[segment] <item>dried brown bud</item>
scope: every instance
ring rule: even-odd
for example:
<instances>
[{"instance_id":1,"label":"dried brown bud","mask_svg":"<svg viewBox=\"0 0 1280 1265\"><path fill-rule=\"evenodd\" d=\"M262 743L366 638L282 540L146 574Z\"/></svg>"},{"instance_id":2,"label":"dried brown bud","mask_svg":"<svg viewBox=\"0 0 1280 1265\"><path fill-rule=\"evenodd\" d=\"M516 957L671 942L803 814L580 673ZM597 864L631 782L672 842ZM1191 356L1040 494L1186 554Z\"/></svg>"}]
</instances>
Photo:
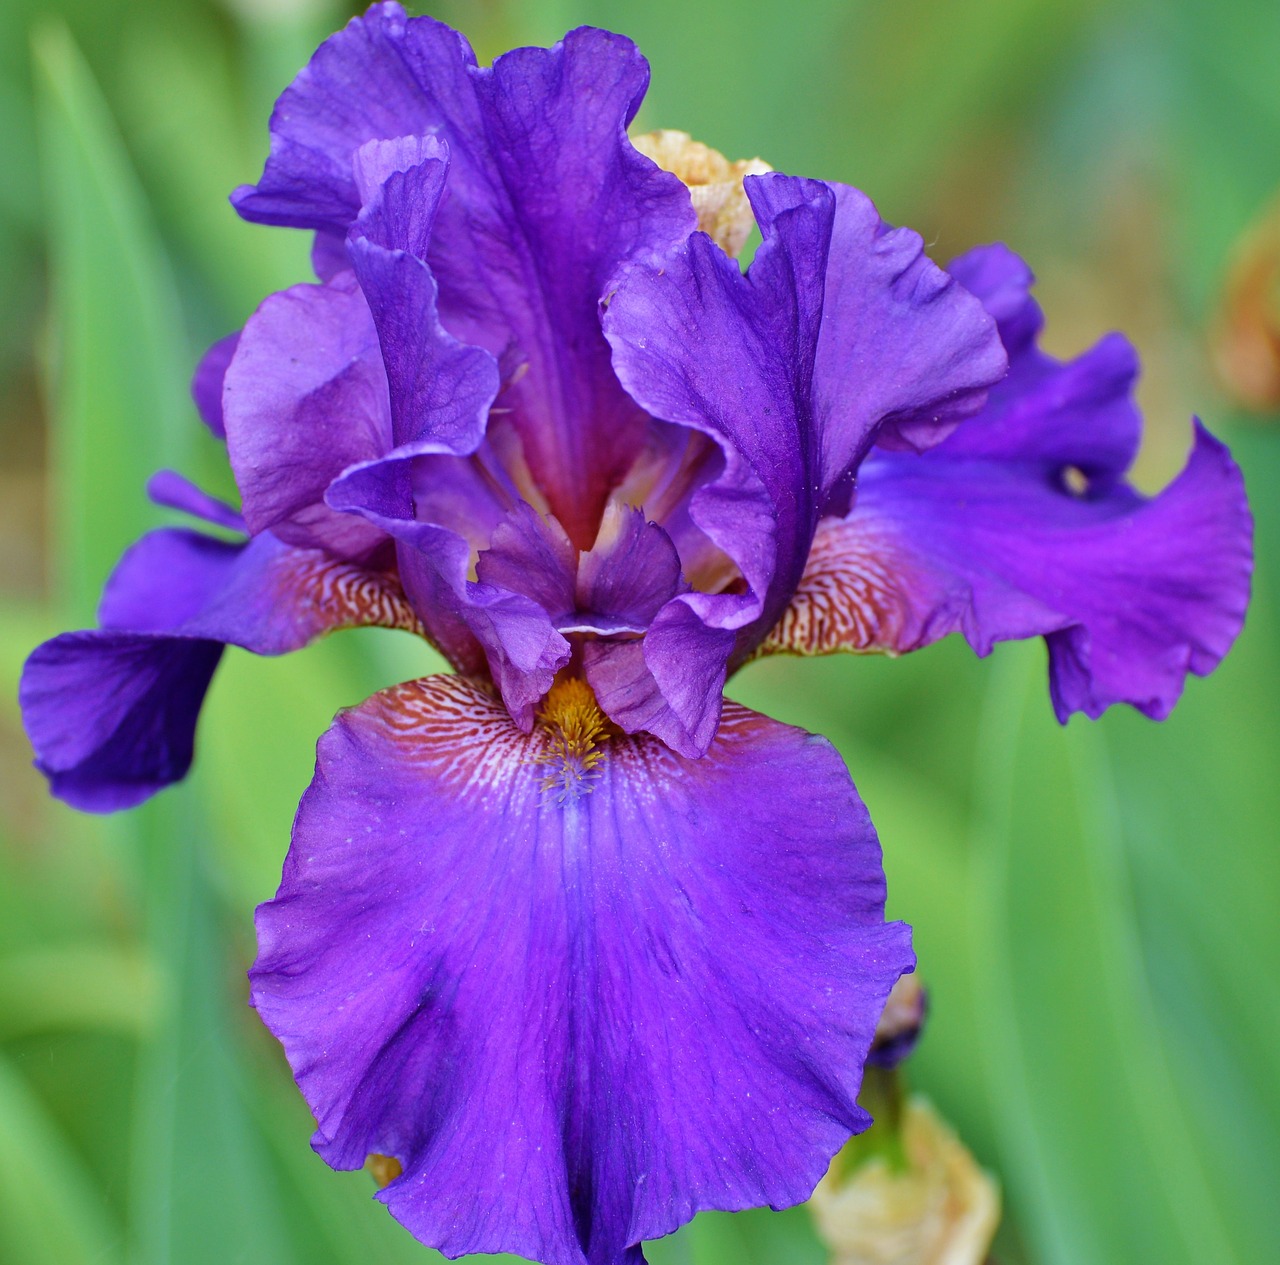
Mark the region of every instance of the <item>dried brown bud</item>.
<instances>
[{"instance_id":1,"label":"dried brown bud","mask_svg":"<svg viewBox=\"0 0 1280 1265\"><path fill-rule=\"evenodd\" d=\"M1239 404L1257 411L1274 412L1280 408L1280 204L1275 205L1241 240L1228 276L1213 336L1213 356L1221 381Z\"/></svg>"},{"instance_id":2,"label":"dried brown bud","mask_svg":"<svg viewBox=\"0 0 1280 1265\"><path fill-rule=\"evenodd\" d=\"M832 1251L832 1265L982 1265L1000 1219L1000 1196L994 1180L980 1168L959 1139L923 1098L913 1097L902 1114L900 1139L905 1166L894 1166L883 1154L868 1158L846 1175L838 1175L838 1162L818 1186L810 1203L819 1234Z\"/></svg>"},{"instance_id":3,"label":"dried brown bud","mask_svg":"<svg viewBox=\"0 0 1280 1265\"><path fill-rule=\"evenodd\" d=\"M924 1021L926 1009L926 992L916 973L900 976L891 991L877 1025L868 1059L873 1066L893 1068L913 1051Z\"/></svg>"},{"instance_id":4,"label":"dried brown bud","mask_svg":"<svg viewBox=\"0 0 1280 1265\"><path fill-rule=\"evenodd\" d=\"M383 1188L400 1176L403 1171L402 1164L394 1157L373 1153L366 1158L366 1167L374 1179L379 1188Z\"/></svg>"},{"instance_id":5,"label":"dried brown bud","mask_svg":"<svg viewBox=\"0 0 1280 1265\"><path fill-rule=\"evenodd\" d=\"M759 158L731 162L718 152L681 131L664 129L632 137L633 145L660 166L680 178L689 187L700 230L708 233L729 255L737 257L755 223L742 183L744 176L764 173L773 169Z\"/></svg>"}]
</instances>

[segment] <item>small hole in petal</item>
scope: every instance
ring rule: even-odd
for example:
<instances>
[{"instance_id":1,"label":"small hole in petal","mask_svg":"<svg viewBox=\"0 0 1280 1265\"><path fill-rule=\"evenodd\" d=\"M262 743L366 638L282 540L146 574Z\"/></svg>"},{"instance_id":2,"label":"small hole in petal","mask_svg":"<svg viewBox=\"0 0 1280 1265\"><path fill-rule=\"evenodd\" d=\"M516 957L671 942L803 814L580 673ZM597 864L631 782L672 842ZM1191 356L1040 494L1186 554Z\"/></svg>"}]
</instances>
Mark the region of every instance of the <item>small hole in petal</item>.
<instances>
[{"instance_id":1,"label":"small hole in petal","mask_svg":"<svg viewBox=\"0 0 1280 1265\"><path fill-rule=\"evenodd\" d=\"M1085 472L1075 465L1064 466L1061 473L1062 481L1066 490L1074 496L1081 497L1085 495L1089 488L1089 480Z\"/></svg>"}]
</instances>

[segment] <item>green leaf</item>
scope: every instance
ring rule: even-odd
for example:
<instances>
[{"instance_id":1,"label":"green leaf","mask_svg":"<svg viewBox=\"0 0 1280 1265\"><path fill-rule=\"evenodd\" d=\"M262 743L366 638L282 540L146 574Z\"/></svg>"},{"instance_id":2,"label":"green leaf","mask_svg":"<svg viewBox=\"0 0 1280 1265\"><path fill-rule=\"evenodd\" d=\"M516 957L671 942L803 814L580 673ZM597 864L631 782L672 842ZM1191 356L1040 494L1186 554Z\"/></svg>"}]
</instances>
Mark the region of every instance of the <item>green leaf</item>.
<instances>
[{"instance_id":1,"label":"green leaf","mask_svg":"<svg viewBox=\"0 0 1280 1265\"><path fill-rule=\"evenodd\" d=\"M217 301L216 327L207 332L216 337L242 322L267 293L312 278L309 257L311 234L249 224L237 215L227 200L232 189L258 177L266 144L266 113L254 118L251 139L246 134L242 104L244 87L216 14L184 11L134 25L124 46L127 75L122 82L124 116L144 175L163 221L199 273L204 287Z\"/></svg>"},{"instance_id":2,"label":"green leaf","mask_svg":"<svg viewBox=\"0 0 1280 1265\"><path fill-rule=\"evenodd\" d=\"M0 1040L48 1030L103 1030L135 1035L146 1033L154 1023L158 985L157 975L149 959L135 950L101 942L30 949L0 955Z\"/></svg>"},{"instance_id":3,"label":"green leaf","mask_svg":"<svg viewBox=\"0 0 1280 1265\"><path fill-rule=\"evenodd\" d=\"M180 787L138 813L145 841L145 877L152 949L169 971L155 1034L141 1049L131 1171L133 1248L137 1265L224 1265L228 1260L286 1265L299 1260L288 1239L280 1209L281 1194L270 1169L266 1147L248 1109L244 1061L235 1036L250 1019L245 1015L246 985L217 918L217 901L203 871L203 813L190 790Z\"/></svg>"},{"instance_id":4,"label":"green leaf","mask_svg":"<svg viewBox=\"0 0 1280 1265\"><path fill-rule=\"evenodd\" d=\"M1171 1075L1170 1056L1158 1024L1136 921L1116 801L1102 729L1078 720L1064 730L1055 726L1044 700L1040 653L1030 646L1002 648L995 664L979 759L980 790L974 844L977 941L986 984L980 999L989 1090L998 1130L1003 1175L1044 1261L1089 1265L1123 1260L1241 1262L1198 1132Z\"/></svg>"},{"instance_id":5,"label":"green leaf","mask_svg":"<svg viewBox=\"0 0 1280 1265\"><path fill-rule=\"evenodd\" d=\"M216 853L235 907L245 909L271 896L278 885L297 804L314 771L316 741L329 727L338 708L356 706L379 689L445 669L443 658L419 637L387 629L360 629L337 633L286 657L264 659L233 649L226 655L207 704L199 739L195 784L206 799Z\"/></svg>"},{"instance_id":6,"label":"green leaf","mask_svg":"<svg viewBox=\"0 0 1280 1265\"><path fill-rule=\"evenodd\" d=\"M0 1259L24 1265L112 1265L123 1260L121 1230L106 1211L104 1196L97 1190L78 1156L7 1057L0 1053Z\"/></svg>"},{"instance_id":7,"label":"green leaf","mask_svg":"<svg viewBox=\"0 0 1280 1265\"><path fill-rule=\"evenodd\" d=\"M53 413L51 432L52 523L58 592L70 615L82 624L90 621L100 587L123 549L154 521L142 488L157 466L180 464L185 430L194 424L185 394L186 353L180 334L180 316L169 273L110 113L86 65L64 27L50 23L38 29L33 44L37 74L40 147L48 207L53 299L53 346L48 371Z\"/></svg>"}]
</instances>

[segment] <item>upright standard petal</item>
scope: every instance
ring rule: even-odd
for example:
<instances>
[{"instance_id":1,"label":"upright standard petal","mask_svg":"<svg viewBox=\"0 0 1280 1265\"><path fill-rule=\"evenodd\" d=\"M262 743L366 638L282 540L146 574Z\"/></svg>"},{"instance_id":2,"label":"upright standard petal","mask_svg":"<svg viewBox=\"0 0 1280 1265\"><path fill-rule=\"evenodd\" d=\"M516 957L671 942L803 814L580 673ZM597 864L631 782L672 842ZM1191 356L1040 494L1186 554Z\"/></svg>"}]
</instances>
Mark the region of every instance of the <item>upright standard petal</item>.
<instances>
[{"instance_id":1,"label":"upright standard petal","mask_svg":"<svg viewBox=\"0 0 1280 1265\"><path fill-rule=\"evenodd\" d=\"M334 628L370 624L421 630L394 577L339 563L318 552L290 549L268 534L243 545L177 529L163 529L147 535L127 553L107 584L100 612L102 629L64 634L36 648L24 667L19 694L24 722L40 769L49 779L54 794L82 810L105 812L131 807L185 775L192 761L195 727L204 696L225 644L235 644L263 655L287 652Z\"/></svg>"},{"instance_id":2,"label":"upright standard petal","mask_svg":"<svg viewBox=\"0 0 1280 1265\"><path fill-rule=\"evenodd\" d=\"M349 235L349 252L377 332L390 393L391 441L398 450L410 444L417 453L471 454L483 441L489 409L500 386L497 362L487 351L458 342L440 324L438 286L425 260L448 169L448 150L433 137L369 143L355 156L365 203Z\"/></svg>"},{"instance_id":3,"label":"upright standard petal","mask_svg":"<svg viewBox=\"0 0 1280 1265\"><path fill-rule=\"evenodd\" d=\"M335 512L324 503L325 489L349 465L381 456L393 446L387 380L375 327L366 302L350 271L325 285L303 284L268 297L246 324L227 372L223 398L229 458L242 496L244 515L251 532L270 531L298 548L322 548L352 559L366 556L386 538L361 517Z\"/></svg>"},{"instance_id":4,"label":"upright standard petal","mask_svg":"<svg viewBox=\"0 0 1280 1265\"><path fill-rule=\"evenodd\" d=\"M200 416L213 434L220 439L225 438L222 399L225 374L238 345L240 333L236 331L220 339L210 346L198 364L191 383L191 394Z\"/></svg>"},{"instance_id":5,"label":"upright standard petal","mask_svg":"<svg viewBox=\"0 0 1280 1265\"><path fill-rule=\"evenodd\" d=\"M435 226L428 260L440 288L440 308L446 327L466 342L488 349L512 368L502 402L524 443L525 455L555 514L579 548L589 548L608 490L624 473L643 441L645 418L615 382L599 327L598 302L620 261L678 240L695 225L688 192L676 178L659 170L632 147L625 133L648 84L647 65L630 40L583 27L551 49L518 49L481 70L462 36L429 18L407 20L399 6L384 3L326 42L281 99L272 122L272 152L259 184L234 195L240 214L259 221L345 232L363 204L353 157L369 142L411 136L438 136L450 149L449 192Z\"/></svg>"},{"instance_id":6,"label":"upright standard petal","mask_svg":"<svg viewBox=\"0 0 1280 1265\"><path fill-rule=\"evenodd\" d=\"M864 197L853 190L774 174L745 181L764 239L747 274L700 233L653 265L634 265L621 272L604 320L619 377L632 395L656 417L707 432L723 446L724 472L693 495L692 521L740 568L747 593L677 597L686 612L663 612L646 638L643 654L655 684L672 659L689 655L692 641L703 640L709 666L713 642L728 646L719 675L703 671L705 689L679 703L669 690L656 689L690 733L715 731L706 711L715 706L729 653L744 659L775 624L799 581L819 517L833 499L846 498L853 470L877 438L916 439L977 407L1006 366L994 325L977 302L923 257L917 235L885 228Z\"/></svg>"},{"instance_id":7,"label":"upright standard petal","mask_svg":"<svg viewBox=\"0 0 1280 1265\"><path fill-rule=\"evenodd\" d=\"M806 1197L843 1139L869 1122L856 1103L862 1064L890 986L912 963L908 928L883 922L883 880L875 834L838 756L826 742L731 705L706 758L687 762L652 738L627 738L610 731L580 681L524 736L487 688L462 678L431 678L389 690L341 716L319 745L316 779L303 799L279 895L258 911L260 956L251 974L253 1002L284 1048L319 1125L313 1145L334 1168L358 1168L371 1152L396 1158L404 1171L378 1196L417 1237L447 1253L510 1251L553 1265L635 1265L642 1241L668 1233L700 1209L792 1204Z\"/></svg>"},{"instance_id":8,"label":"upright standard petal","mask_svg":"<svg viewBox=\"0 0 1280 1265\"><path fill-rule=\"evenodd\" d=\"M1039 327L1039 312L1025 291L1031 275L1011 253L996 247L958 260L957 271L979 285L1016 349L1008 381L994 390L987 408L926 454L876 454L862 467L853 510L844 518L823 520L796 596L761 652L908 651L959 629L981 655L998 640L1044 635L1049 645L1051 691L1059 720L1078 710L1095 717L1115 702L1127 702L1156 719L1169 714L1189 671L1204 676L1221 660L1241 627L1248 599L1251 564L1251 525L1241 475L1225 448L1197 423L1188 466L1153 500L1141 496L1124 479L1138 444L1140 421L1131 396L1137 359L1124 339L1112 335L1072 363L1057 363L1027 341Z\"/></svg>"}]
</instances>

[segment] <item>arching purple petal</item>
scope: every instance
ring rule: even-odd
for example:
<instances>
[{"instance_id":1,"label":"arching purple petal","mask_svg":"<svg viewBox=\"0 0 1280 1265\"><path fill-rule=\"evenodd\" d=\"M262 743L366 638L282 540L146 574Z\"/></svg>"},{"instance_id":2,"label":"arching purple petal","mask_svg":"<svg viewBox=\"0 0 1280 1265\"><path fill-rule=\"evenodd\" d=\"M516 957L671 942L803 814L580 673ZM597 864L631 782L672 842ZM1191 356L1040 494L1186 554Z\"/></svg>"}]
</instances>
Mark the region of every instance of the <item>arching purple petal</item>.
<instances>
[{"instance_id":1,"label":"arching purple petal","mask_svg":"<svg viewBox=\"0 0 1280 1265\"><path fill-rule=\"evenodd\" d=\"M450 197L441 210L429 260L439 281L444 322L462 338L506 355L517 367L501 399L521 436L530 470L576 547L590 548L608 492L627 470L643 443L647 419L615 381L597 307L621 261L665 248L695 227L688 191L675 177L658 169L633 148L625 132L648 86L648 65L632 43L622 37L583 27L549 50L518 49L496 60L491 73L470 75L486 128L487 154L472 133L444 127L451 148Z\"/></svg>"},{"instance_id":2,"label":"arching purple petal","mask_svg":"<svg viewBox=\"0 0 1280 1265\"><path fill-rule=\"evenodd\" d=\"M479 556L476 566L477 577L483 583L524 595L536 602L554 624L560 624L576 610L575 581L578 563L577 552L558 523L539 514L524 501L495 528L490 544Z\"/></svg>"},{"instance_id":3,"label":"arching purple petal","mask_svg":"<svg viewBox=\"0 0 1280 1265\"><path fill-rule=\"evenodd\" d=\"M523 728L532 726L535 707L550 687L557 671L569 661L570 647L545 609L525 592L467 578L473 561L468 541L452 527L417 519L413 486L414 458L393 456L350 470L329 489L328 502L337 508L362 515L397 541L398 571L412 604L423 616L428 636L463 670L479 671L486 662L512 716Z\"/></svg>"},{"instance_id":4,"label":"arching purple petal","mask_svg":"<svg viewBox=\"0 0 1280 1265\"><path fill-rule=\"evenodd\" d=\"M1103 552L1107 565L1065 584L1061 606L1072 606L1073 624L1049 634L1050 684L1056 715L1063 722L1076 710L1095 718L1115 702L1127 702L1154 719L1165 719L1180 696L1187 673L1208 676L1226 654L1242 627L1249 598L1252 563L1252 524L1241 474L1226 448L1197 422L1195 444L1184 472L1158 497L1126 523L1127 538L1099 527L1091 533L1089 553Z\"/></svg>"},{"instance_id":5,"label":"arching purple petal","mask_svg":"<svg viewBox=\"0 0 1280 1265\"><path fill-rule=\"evenodd\" d=\"M399 3L375 4L322 44L277 102L270 123L270 154L258 185L237 188L231 200L242 217L262 223L326 230L343 237L362 204L353 173L354 154L366 141L432 133L442 122L437 102L424 88L424 82L448 93L476 60L463 36L429 20L431 39L421 40L423 21L409 21Z\"/></svg>"},{"instance_id":6,"label":"arching purple petal","mask_svg":"<svg viewBox=\"0 0 1280 1265\"><path fill-rule=\"evenodd\" d=\"M671 598L688 587L682 581L680 558L669 535L654 522L647 521L643 511L610 501L593 547L581 555L577 570L576 600L577 610L643 631Z\"/></svg>"},{"instance_id":7,"label":"arching purple petal","mask_svg":"<svg viewBox=\"0 0 1280 1265\"><path fill-rule=\"evenodd\" d=\"M55 796L81 811L106 813L130 808L186 775L192 761L196 718L224 648L223 643L100 631L66 633L38 647L26 661L19 693L24 722L39 767Z\"/></svg>"},{"instance_id":8,"label":"arching purple petal","mask_svg":"<svg viewBox=\"0 0 1280 1265\"><path fill-rule=\"evenodd\" d=\"M352 231L348 249L377 331L390 392L391 441L383 451L415 442L421 450L461 455L476 451L484 437L488 412L499 387L498 364L487 351L459 343L440 324L435 280L424 260L445 178L446 160L444 148L431 137L369 143L357 155L357 168L367 201Z\"/></svg>"},{"instance_id":9,"label":"arching purple petal","mask_svg":"<svg viewBox=\"0 0 1280 1265\"><path fill-rule=\"evenodd\" d=\"M191 395L201 418L217 438L225 439L222 398L225 374L239 342L240 332L236 331L220 339L210 346L198 364L191 383Z\"/></svg>"},{"instance_id":10,"label":"arching purple petal","mask_svg":"<svg viewBox=\"0 0 1280 1265\"><path fill-rule=\"evenodd\" d=\"M885 228L866 199L851 189L771 174L746 181L764 239L746 275L706 237L697 235L658 262L624 269L604 317L617 371L628 391L656 417L710 433L724 446L725 471L691 498L691 518L737 565L748 585L746 595L687 595L676 600L707 626L708 647L727 630L737 633L735 656L745 658L776 622L799 581L820 514L834 497L847 496L848 479L876 438L918 441L977 407L1006 366L993 323L975 300L924 258L917 235ZM672 614L671 650L683 654L697 631L693 620ZM674 666L658 666L662 638L654 638L644 654L655 675L679 679ZM706 712L680 717L690 733L706 730Z\"/></svg>"},{"instance_id":11,"label":"arching purple petal","mask_svg":"<svg viewBox=\"0 0 1280 1265\"><path fill-rule=\"evenodd\" d=\"M1143 498L1125 479L1140 442L1141 421L1132 397L1138 359L1126 340L1113 334L1073 362L1059 363L1034 346L1042 315L1029 294L1032 273L1011 250L995 246L976 249L950 266L990 307L1010 348L1010 376L992 391L984 411L920 457L878 452L862 466L853 512L821 523L797 596L760 650L813 654L842 650L909 651L959 629L981 655L996 641L1044 635L1049 646L1051 691L1059 720L1078 710L1095 717L1115 702L1127 702L1156 719L1169 714L1189 672L1206 675L1221 659L1240 630L1249 596L1252 526L1240 473L1226 449L1197 423L1190 461L1175 481L1154 499Z\"/></svg>"},{"instance_id":12,"label":"arching purple petal","mask_svg":"<svg viewBox=\"0 0 1280 1265\"><path fill-rule=\"evenodd\" d=\"M588 642L584 648L584 671L606 714L627 733L651 732L679 754L692 759L705 754L720 722L723 688L735 639L733 632L708 626L685 604L674 601L655 618L642 641Z\"/></svg>"},{"instance_id":13,"label":"arching purple petal","mask_svg":"<svg viewBox=\"0 0 1280 1265\"><path fill-rule=\"evenodd\" d=\"M1099 495L1078 495L1032 460L950 457L950 441L920 457L897 455L867 461L854 510L845 520L824 520L797 596L761 652L826 653L836 650L912 650L959 629L981 655L997 641L1045 635L1050 649L1050 685L1059 720L1078 710L1095 717L1115 702L1127 702L1156 719L1169 714L1189 671L1204 676L1220 662L1241 628L1249 592L1251 526L1241 476L1224 447L1197 424L1195 445L1185 471L1157 497L1148 501L1123 484Z\"/></svg>"},{"instance_id":14,"label":"arching purple petal","mask_svg":"<svg viewBox=\"0 0 1280 1265\"><path fill-rule=\"evenodd\" d=\"M962 419L982 408L988 388L1005 376L1007 361L996 329L980 303L924 254L924 242L914 230L886 226L865 194L847 185L829 184L835 204L824 282L821 329L813 372L814 441L818 444L818 481L827 493L855 470L873 440L882 446L921 449L936 443ZM761 222L794 206L797 195L780 180L752 176L751 200Z\"/></svg>"},{"instance_id":15,"label":"arching purple petal","mask_svg":"<svg viewBox=\"0 0 1280 1265\"><path fill-rule=\"evenodd\" d=\"M324 230L315 232L311 252L311 264L317 278L322 282L327 282L352 267L347 251L346 236L332 230Z\"/></svg>"},{"instance_id":16,"label":"arching purple petal","mask_svg":"<svg viewBox=\"0 0 1280 1265\"><path fill-rule=\"evenodd\" d=\"M100 813L130 807L185 775L190 765L199 709L225 644L235 644L260 654L283 654L334 628L367 624L421 630L394 577L338 563L317 552L290 549L268 534L243 545L177 529L164 529L145 536L124 557L106 586L100 613L103 629L64 634L36 648L25 665L19 693L24 722L40 768L48 777L54 794L79 808Z\"/></svg>"},{"instance_id":17,"label":"arching purple petal","mask_svg":"<svg viewBox=\"0 0 1280 1265\"><path fill-rule=\"evenodd\" d=\"M300 285L268 297L247 323L227 373L224 400L229 455L242 496L244 517L253 533L269 530L298 548L324 548L344 557L363 558L384 539L370 524L354 516L337 513L324 503L325 488L349 465L383 455L392 445L388 389L377 333L364 298L349 272L326 285Z\"/></svg>"},{"instance_id":18,"label":"arching purple petal","mask_svg":"<svg viewBox=\"0 0 1280 1265\"><path fill-rule=\"evenodd\" d=\"M1030 292L1035 276L1023 259L1001 242L974 248L947 265L947 272L981 302L986 311L995 319L1000 339L1013 366L1033 345L1043 325L1043 314Z\"/></svg>"},{"instance_id":19,"label":"arching purple petal","mask_svg":"<svg viewBox=\"0 0 1280 1265\"><path fill-rule=\"evenodd\" d=\"M171 470L160 470L147 482L147 495L153 503L188 514L212 524L243 533L247 529L242 515L226 503L210 495L180 474Z\"/></svg>"},{"instance_id":20,"label":"arching purple petal","mask_svg":"<svg viewBox=\"0 0 1280 1265\"><path fill-rule=\"evenodd\" d=\"M358 1168L370 1152L396 1157L404 1172L378 1196L419 1239L448 1253L509 1251L553 1265L632 1265L642 1241L669 1233L700 1209L792 1204L805 1198L846 1136L869 1122L856 1102L863 1062L890 985L912 962L907 928L883 922L883 881L874 831L838 757L826 742L731 705L706 759L685 761L653 739L609 738L586 791L560 797L542 789L555 774L555 735L544 725L523 736L484 686L440 676L392 689L341 715L319 746L316 778L302 801L279 895L258 910L259 958L251 974L253 1002L284 1048L319 1125L313 1145L334 1168Z\"/></svg>"},{"instance_id":21,"label":"arching purple petal","mask_svg":"<svg viewBox=\"0 0 1280 1265\"><path fill-rule=\"evenodd\" d=\"M236 191L239 212L251 219L345 232L361 206L353 156L369 141L437 135L450 147L449 192L434 228L428 261L438 283L443 324L456 336L501 358L514 369L500 404L511 411L535 477L576 546L589 548L609 487L623 475L643 440L645 419L614 380L596 309L607 281L623 259L680 240L695 224L687 189L636 151L625 134L647 85L647 65L629 40L585 27L551 49L516 49L482 71L460 35L430 18L407 20L398 6L382 4L328 40L282 97L272 121L272 152L258 187ZM412 250L408 242L385 239L382 246Z\"/></svg>"}]
</instances>

